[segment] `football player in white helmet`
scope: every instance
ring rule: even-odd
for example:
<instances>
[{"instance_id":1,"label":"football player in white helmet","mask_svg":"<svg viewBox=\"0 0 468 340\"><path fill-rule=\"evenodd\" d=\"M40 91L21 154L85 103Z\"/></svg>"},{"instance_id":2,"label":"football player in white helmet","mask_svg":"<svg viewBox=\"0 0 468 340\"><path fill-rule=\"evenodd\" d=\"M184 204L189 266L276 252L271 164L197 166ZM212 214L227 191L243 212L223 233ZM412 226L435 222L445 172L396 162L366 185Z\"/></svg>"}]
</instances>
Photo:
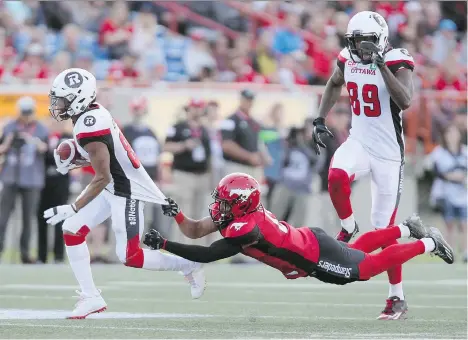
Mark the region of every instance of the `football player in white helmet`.
<instances>
[{"instance_id":1,"label":"football player in white helmet","mask_svg":"<svg viewBox=\"0 0 468 340\"><path fill-rule=\"evenodd\" d=\"M44 216L50 224L54 225L63 221L63 234L70 265L80 286L79 300L69 318L74 319L82 319L90 314L104 311L107 306L93 280L90 264L90 256L85 238L91 229L112 216L112 228L115 234L117 256L123 264L130 267L157 270L182 271L190 285L193 299L201 297L205 288L205 278L200 264L175 256L140 248L140 240L144 227L143 207L145 202L165 204L165 197L141 165L133 150L107 110L96 102L96 79L91 73L82 69L74 68L65 70L56 77L50 91L50 113L57 120L71 119L74 125L73 134L77 152L92 165L96 175L73 204L54 207L45 211ZM69 160L63 161L56 156L57 168L62 174L77 166Z\"/></svg>"},{"instance_id":2,"label":"football player in white helmet","mask_svg":"<svg viewBox=\"0 0 468 340\"><path fill-rule=\"evenodd\" d=\"M325 124L325 117L339 98L344 84L348 90L352 117L350 136L336 151L329 169L328 184L329 193L342 225L342 231L338 234L337 239L347 243L359 230L354 218L350 198L352 181L370 173L372 182L372 202L371 223L378 228L384 228L394 223L403 183L404 146L402 122L402 112L410 106L413 95L413 77L414 60L405 49L395 49L388 44L388 25L380 14L368 10L356 14L350 19L345 37L347 47L340 52L334 72L326 85L320 105L318 115L314 122L314 139L316 152L320 154L320 147L325 148L320 135L333 136ZM400 265L388 271L390 290L385 308L378 319L389 320L403 318L407 311L402 285L402 270Z\"/></svg>"}]
</instances>

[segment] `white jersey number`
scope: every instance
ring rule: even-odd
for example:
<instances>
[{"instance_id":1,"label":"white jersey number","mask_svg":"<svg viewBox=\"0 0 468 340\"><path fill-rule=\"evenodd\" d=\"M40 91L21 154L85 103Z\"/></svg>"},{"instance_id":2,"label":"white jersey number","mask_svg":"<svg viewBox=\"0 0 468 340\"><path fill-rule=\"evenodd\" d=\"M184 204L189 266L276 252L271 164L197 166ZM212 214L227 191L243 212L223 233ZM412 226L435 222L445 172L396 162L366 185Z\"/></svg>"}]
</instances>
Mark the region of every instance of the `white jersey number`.
<instances>
[{"instance_id":1,"label":"white jersey number","mask_svg":"<svg viewBox=\"0 0 468 340\"><path fill-rule=\"evenodd\" d=\"M378 87L373 84L364 84L362 88L362 98L364 102L363 109L364 114L368 117L377 117L381 115L381 107L378 92ZM349 95L350 103L354 114L358 116L361 114L361 103L358 96L359 89L358 85L354 82L349 82L346 84Z\"/></svg>"}]
</instances>

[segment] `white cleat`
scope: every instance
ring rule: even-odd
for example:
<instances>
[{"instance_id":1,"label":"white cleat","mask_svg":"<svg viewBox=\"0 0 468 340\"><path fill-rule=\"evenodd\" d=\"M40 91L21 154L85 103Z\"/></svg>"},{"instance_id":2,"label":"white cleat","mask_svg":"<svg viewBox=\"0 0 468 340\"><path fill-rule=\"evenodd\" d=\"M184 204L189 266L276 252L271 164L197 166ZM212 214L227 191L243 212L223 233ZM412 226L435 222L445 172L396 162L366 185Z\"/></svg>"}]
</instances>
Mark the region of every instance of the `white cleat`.
<instances>
[{"instance_id":1,"label":"white cleat","mask_svg":"<svg viewBox=\"0 0 468 340\"><path fill-rule=\"evenodd\" d=\"M100 293L100 292L96 295L90 295L79 291L75 291L79 294L79 299L75 306L75 308L71 314L66 319L85 319L89 315L95 313L101 313L107 309L107 305Z\"/></svg>"},{"instance_id":2,"label":"white cleat","mask_svg":"<svg viewBox=\"0 0 468 340\"><path fill-rule=\"evenodd\" d=\"M195 269L191 272L189 274L185 275L185 278L190 285L192 299L197 299L201 297L203 295L206 288L206 280L204 271L201 265Z\"/></svg>"}]
</instances>

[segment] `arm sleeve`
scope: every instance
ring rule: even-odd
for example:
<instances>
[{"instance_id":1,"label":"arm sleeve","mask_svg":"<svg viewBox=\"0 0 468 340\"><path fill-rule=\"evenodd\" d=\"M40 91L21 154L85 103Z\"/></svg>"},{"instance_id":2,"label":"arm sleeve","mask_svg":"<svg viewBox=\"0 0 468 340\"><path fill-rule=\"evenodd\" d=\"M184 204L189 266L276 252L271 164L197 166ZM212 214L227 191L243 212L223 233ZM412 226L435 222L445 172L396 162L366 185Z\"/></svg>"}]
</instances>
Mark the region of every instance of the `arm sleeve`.
<instances>
[{"instance_id":1,"label":"arm sleeve","mask_svg":"<svg viewBox=\"0 0 468 340\"><path fill-rule=\"evenodd\" d=\"M201 263L207 263L237 255L242 250L241 246L234 243L227 239L222 239L213 243L208 247L193 245L189 245L168 241L167 240L164 249L174 254L182 257L188 260Z\"/></svg>"}]
</instances>

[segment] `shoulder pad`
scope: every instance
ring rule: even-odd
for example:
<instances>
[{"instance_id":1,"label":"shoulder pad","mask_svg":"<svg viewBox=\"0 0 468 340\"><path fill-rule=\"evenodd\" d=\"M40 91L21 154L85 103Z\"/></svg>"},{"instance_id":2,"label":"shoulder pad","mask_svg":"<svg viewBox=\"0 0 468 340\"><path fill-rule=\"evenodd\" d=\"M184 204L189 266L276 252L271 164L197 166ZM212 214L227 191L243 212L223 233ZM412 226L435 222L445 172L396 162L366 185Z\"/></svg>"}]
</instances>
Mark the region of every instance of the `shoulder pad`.
<instances>
[{"instance_id":1,"label":"shoulder pad","mask_svg":"<svg viewBox=\"0 0 468 340\"><path fill-rule=\"evenodd\" d=\"M338 56L338 60L341 62L345 63L346 61L350 59L350 54L348 49L346 48L345 48L341 50Z\"/></svg>"},{"instance_id":2,"label":"shoulder pad","mask_svg":"<svg viewBox=\"0 0 468 340\"><path fill-rule=\"evenodd\" d=\"M79 117L75 124L74 131L76 135L77 139L85 138L90 137L96 137L102 135L110 134L113 127L113 121L111 116L109 112L103 107L99 106L98 108L86 112Z\"/></svg>"},{"instance_id":3,"label":"shoulder pad","mask_svg":"<svg viewBox=\"0 0 468 340\"><path fill-rule=\"evenodd\" d=\"M413 58L406 49L400 48L395 48L385 53L385 61L386 65L390 68L391 67L396 68L398 69L402 67L407 68L413 70L414 68L414 60Z\"/></svg>"},{"instance_id":4,"label":"shoulder pad","mask_svg":"<svg viewBox=\"0 0 468 340\"><path fill-rule=\"evenodd\" d=\"M229 238L234 238L241 237L250 233L255 229L256 225L255 220L249 216L245 216L244 218L237 219L230 223L226 228L224 235L224 237Z\"/></svg>"}]
</instances>

